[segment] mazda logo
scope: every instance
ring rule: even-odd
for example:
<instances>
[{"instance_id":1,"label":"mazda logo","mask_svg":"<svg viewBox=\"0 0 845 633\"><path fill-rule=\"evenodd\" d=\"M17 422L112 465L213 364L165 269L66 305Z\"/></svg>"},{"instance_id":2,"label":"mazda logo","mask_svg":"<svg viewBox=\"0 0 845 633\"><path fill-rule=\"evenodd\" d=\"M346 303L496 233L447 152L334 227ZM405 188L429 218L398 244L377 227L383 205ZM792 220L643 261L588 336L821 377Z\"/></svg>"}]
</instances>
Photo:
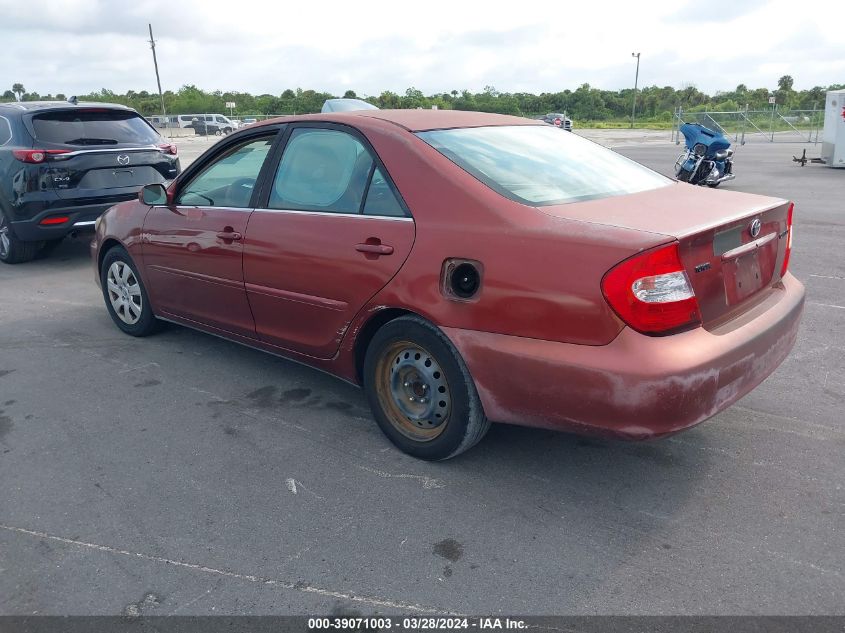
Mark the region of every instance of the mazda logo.
<instances>
[{"instance_id":1,"label":"mazda logo","mask_svg":"<svg viewBox=\"0 0 845 633\"><path fill-rule=\"evenodd\" d=\"M130 161L130 159L129 155L123 154L117 156L117 162L121 165L128 165Z\"/></svg>"},{"instance_id":2,"label":"mazda logo","mask_svg":"<svg viewBox=\"0 0 845 633\"><path fill-rule=\"evenodd\" d=\"M749 227L749 232L752 238L756 238L760 234L761 228L761 221L758 219L754 219L751 223Z\"/></svg>"}]
</instances>

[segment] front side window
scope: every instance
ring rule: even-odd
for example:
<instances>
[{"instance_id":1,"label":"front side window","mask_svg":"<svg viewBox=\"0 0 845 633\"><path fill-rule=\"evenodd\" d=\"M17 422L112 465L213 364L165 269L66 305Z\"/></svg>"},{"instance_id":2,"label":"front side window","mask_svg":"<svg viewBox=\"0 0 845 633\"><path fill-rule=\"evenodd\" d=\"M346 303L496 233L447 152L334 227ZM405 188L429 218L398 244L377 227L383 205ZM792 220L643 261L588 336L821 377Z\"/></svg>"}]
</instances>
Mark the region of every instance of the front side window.
<instances>
[{"instance_id":1,"label":"front side window","mask_svg":"<svg viewBox=\"0 0 845 633\"><path fill-rule=\"evenodd\" d=\"M288 142L278 168L268 203L269 208L355 214L360 213L364 196L374 163L373 158L360 141L350 134L341 131L326 129L300 128L293 131Z\"/></svg>"},{"instance_id":2,"label":"front side window","mask_svg":"<svg viewBox=\"0 0 845 633\"><path fill-rule=\"evenodd\" d=\"M176 199L177 204L189 206L248 208L257 179L275 138L274 134L255 139L249 140L230 148L208 165L182 188Z\"/></svg>"},{"instance_id":3,"label":"front side window","mask_svg":"<svg viewBox=\"0 0 845 633\"><path fill-rule=\"evenodd\" d=\"M546 126L525 125L450 129L419 132L420 138L489 187L511 200L533 206L552 205L640 192L669 185L672 181L641 165L586 139Z\"/></svg>"}]
</instances>

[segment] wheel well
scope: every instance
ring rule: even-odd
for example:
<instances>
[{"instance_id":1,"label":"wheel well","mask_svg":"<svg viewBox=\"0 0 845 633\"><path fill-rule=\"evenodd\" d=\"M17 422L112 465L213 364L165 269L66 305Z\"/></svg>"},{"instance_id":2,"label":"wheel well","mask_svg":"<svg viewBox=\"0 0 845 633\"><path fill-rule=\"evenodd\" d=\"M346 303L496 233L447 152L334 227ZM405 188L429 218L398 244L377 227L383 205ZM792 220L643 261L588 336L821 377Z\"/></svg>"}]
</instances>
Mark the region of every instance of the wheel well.
<instances>
[{"instance_id":1,"label":"wheel well","mask_svg":"<svg viewBox=\"0 0 845 633\"><path fill-rule=\"evenodd\" d=\"M356 378L359 384L363 384L363 369L366 352L372 339L377 331L384 325L393 320L402 316L415 314L407 310L396 308L387 308L374 313L361 329L356 339L354 349L355 371Z\"/></svg>"},{"instance_id":2,"label":"wheel well","mask_svg":"<svg viewBox=\"0 0 845 633\"><path fill-rule=\"evenodd\" d=\"M98 256L98 264L97 268L99 276L99 272L102 267L102 263L106 255L112 248L116 247L121 247L122 245L118 240L111 238L105 241L100 248Z\"/></svg>"}]
</instances>

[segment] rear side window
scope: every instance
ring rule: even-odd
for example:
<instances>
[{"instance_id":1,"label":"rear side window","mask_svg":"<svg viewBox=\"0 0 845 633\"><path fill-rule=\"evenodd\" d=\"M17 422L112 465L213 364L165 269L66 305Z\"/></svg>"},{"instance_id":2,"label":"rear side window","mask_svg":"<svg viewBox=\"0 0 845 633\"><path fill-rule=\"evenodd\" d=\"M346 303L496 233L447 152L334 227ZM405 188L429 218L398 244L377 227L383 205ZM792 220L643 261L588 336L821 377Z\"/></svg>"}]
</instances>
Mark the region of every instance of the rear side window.
<instances>
[{"instance_id":1,"label":"rear side window","mask_svg":"<svg viewBox=\"0 0 845 633\"><path fill-rule=\"evenodd\" d=\"M368 191L364 208L364 214L368 215L398 217L405 217L405 213L390 184L383 175L379 167L374 171Z\"/></svg>"},{"instance_id":2,"label":"rear side window","mask_svg":"<svg viewBox=\"0 0 845 633\"><path fill-rule=\"evenodd\" d=\"M1 116L0 117L0 145L3 145L7 143L11 140L11 130L10 125L7 119Z\"/></svg>"},{"instance_id":3,"label":"rear side window","mask_svg":"<svg viewBox=\"0 0 845 633\"><path fill-rule=\"evenodd\" d=\"M126 143L148 145L160 142L160 137L141 116L133 112L93 109L91 110L65 110L54 112L46 112L33 116L32 123L35 138L44 143L85 146L94 145L114 145Z\"/></svg>"},{"instance_id":4,"label":"rear side window","mask_svg":"<svg viewBox=\"0 0 845 633\"><path fill-rule=\"evenodd\" d=\"M269 208L355 214L359 214L374 161L364 146L350 134L334 130L301 128L294 131L289 139L279 166L269 200Z\"/></svg>"}]
</instances>

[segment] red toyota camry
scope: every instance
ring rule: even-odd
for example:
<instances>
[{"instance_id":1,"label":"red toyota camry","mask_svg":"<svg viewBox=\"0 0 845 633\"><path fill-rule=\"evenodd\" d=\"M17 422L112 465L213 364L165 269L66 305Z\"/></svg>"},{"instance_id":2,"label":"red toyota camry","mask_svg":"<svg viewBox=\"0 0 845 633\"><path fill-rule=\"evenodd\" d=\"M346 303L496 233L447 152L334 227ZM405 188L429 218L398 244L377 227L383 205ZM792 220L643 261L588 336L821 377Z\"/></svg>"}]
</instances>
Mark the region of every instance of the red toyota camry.
<instances>
[{"instance_id":1,"label":"red toyota camry","mask_svg":"<svg viewBox=\"0 0 845 633\"><path fill-rule=\"evenodd\" d=\"M372 110L281 118L247 128L216 144L169 186L147 185L136 200L116 205L101 217L92 246L96 275L113 321L127 335L150 335L161 320L175 322L306 363L363 386L378 425L400 449L423 459L449 459L478 443L493 421L637 439L660 437L690 427L723 410L764 380L784 359L794 344L804 300L803 286L789 272L793 205L786 200L699 188L671 180L598 145L530 119L459 111Z\"/></svg>"}]
</instances>

